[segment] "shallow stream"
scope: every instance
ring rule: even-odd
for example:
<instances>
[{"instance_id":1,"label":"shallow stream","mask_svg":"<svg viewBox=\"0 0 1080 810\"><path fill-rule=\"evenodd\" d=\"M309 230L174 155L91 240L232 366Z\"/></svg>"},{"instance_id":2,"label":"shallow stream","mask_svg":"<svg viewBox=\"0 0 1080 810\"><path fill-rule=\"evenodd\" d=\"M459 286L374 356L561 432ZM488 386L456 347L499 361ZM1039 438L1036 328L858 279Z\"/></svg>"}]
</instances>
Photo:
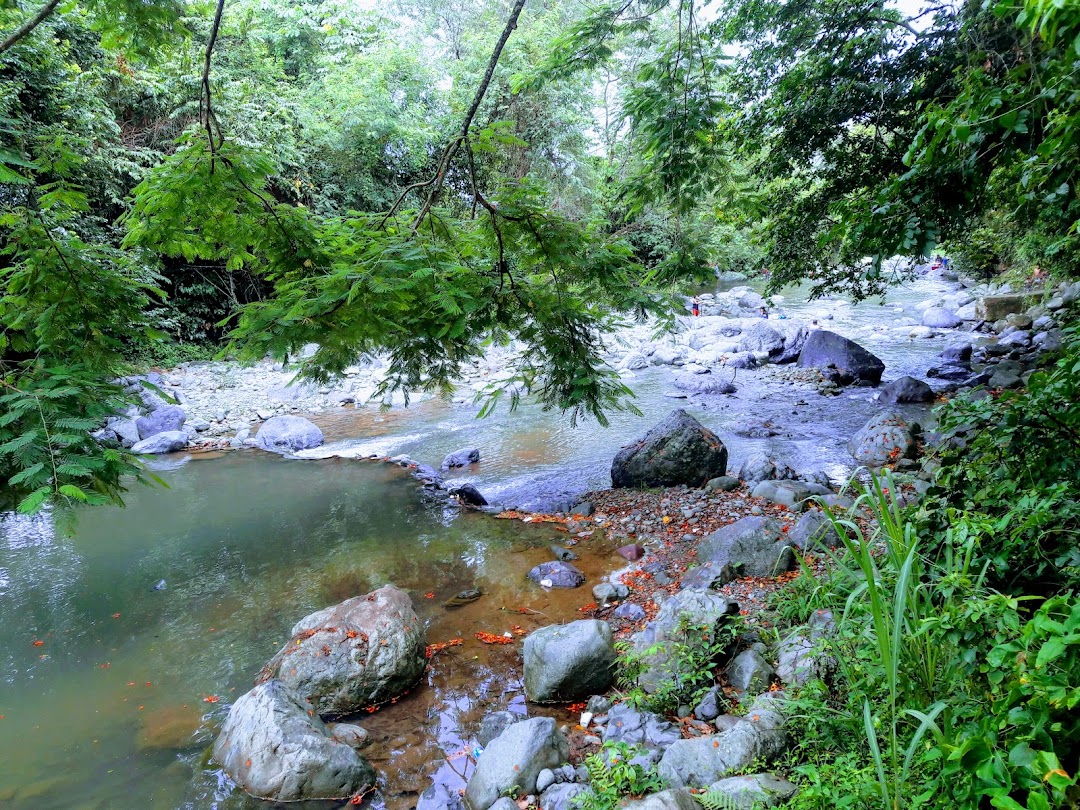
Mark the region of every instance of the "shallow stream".
<instances>
[{"instance_id":1,"label":"shallow stream","mask_svg":"<svg viewBox=\"0 0 1080 810\"><path fill-rule=\"evenodd\" d=\"M568 620L591 598L587 588L547 594L523 578L529 567L551 558L547 546L564 538L551 528L450 511L422 500L417 485L398 467L361 460L285 460L258 451L242 451L214 457L173 457L156 463L169 488L139 488L129 493L127 507L44 513L31 518L0 513L0 804L11 808L242 807L253 805L203 761L216 722L285 640L295 621L319 608L390 582L409 590L433 643L463 636L466 644L441 658L415 693L361 721L375 740L365 753L390 779L376 806L413 807L432 779L456 790L470 734L485 711L511 704L523 709L516 648L481 645L473 635ZM840 481L851 466L843 443L876 410L871 389L850 389L835 399L787 382L771 370L738 372L736 396L673 399L670 368L652 368L628 377L645 417L613 413L610 428L579 424L530 404L476 421L477 406L430 400L403 411L345 410L317 418L333 448L390 455L404 453L436 467L445 453L470 445L481 448L481 465L453 475L471 480L493 502L529 506L605 485L613 453L676 407L686 407L728 444L734 470L753 449L772 448L799 470L823 469ZM941 294L939 283L923 280L891 294L888 304L784 301L789 318L833 318L822 325L856 338L886 362L886 379L909 373L921 377L949 336L910 341L897 323L915 302ZM620 562L598 536L578 548L591 585ZM746 418L772 423L781 435L769 439L741 439L726 428ZM441 603L464 588L484 590L484 598L454 612Z\"/></svg>"}]
</instances>

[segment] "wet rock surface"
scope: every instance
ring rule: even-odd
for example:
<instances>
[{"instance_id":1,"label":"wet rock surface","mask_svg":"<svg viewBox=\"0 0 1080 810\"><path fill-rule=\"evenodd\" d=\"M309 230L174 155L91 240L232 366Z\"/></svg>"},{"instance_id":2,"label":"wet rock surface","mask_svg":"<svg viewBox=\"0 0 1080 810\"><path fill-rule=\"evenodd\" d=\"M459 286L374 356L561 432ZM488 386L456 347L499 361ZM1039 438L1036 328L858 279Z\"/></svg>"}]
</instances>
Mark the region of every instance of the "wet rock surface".
<instances>
[{"instance_id":1,"label":"wet rock surface","mask_svg":"<svg viewBox=\"0 0 1080 810\"><path fill-rule=\"evenodd\" d=\"M472 810L488 810L504 792L514 788L526 794L536 791L537 778L542 770L556 768L566 761L569 751L568 744L563 734L557 729L554 719L547 717L536 717L512 724L486 747L469 779L465 794L465 804Z\"/></svg>"},{"instance_id":2,"label":"wet rock surface","mask_svg":"<svg viewBox=\"0 0 1080 810\"><path fill-rule=\"evenodd\" d=\"M256 797L285 802L319 799L347 799L370 788L375 783L375 773L371 765L350 746L333 739L326 727L314 712L312 705L275 679L259 685L237 700L231 709L213 749L214 758L228 775L246 792Z\"/></svg>"},{"instance_id":3,"label":"wet rock surface","mask_svg":"<svg viewBox=\"0 0 1080 810\"><path fill-rule=\"evenodd\" d=\"M611 684L614 677L616 656L611 629L607 622L593 619L584 619L564 625L552 625L533 632L525 639L523 657L524 684L527 698L534 702L570 701L605 691Z\"/></svg>"},{"instance_id":4,"label":"wet rock surface","mask_svg":"<svg viewBox=\"0 0 1080 810\"><path fill-rule=\"evenodd\" d=\"M407 594L393 586L387 585L364 596L354 598L305 617L292 628L291 638L266 667L259 678L266 680L277 678L288 688L313 703L320 715L339 716L358 712L369 706L398 696L418 681L425 668L426 633Z\"/></svg>"},{"instance_id":5,"label":"wet rock surface","mask_svg":"<svg viewBox=\"0 0 1080 810\"><path fill-rule=\"evenodd\" d=\"M644 438L620 450L612 463L611 478L613 487L652 487L685 484L702 484L708 480L726 474L728 452L721 440L682 409L675 411L646 434Z\"/></svg>"}]
</instances>

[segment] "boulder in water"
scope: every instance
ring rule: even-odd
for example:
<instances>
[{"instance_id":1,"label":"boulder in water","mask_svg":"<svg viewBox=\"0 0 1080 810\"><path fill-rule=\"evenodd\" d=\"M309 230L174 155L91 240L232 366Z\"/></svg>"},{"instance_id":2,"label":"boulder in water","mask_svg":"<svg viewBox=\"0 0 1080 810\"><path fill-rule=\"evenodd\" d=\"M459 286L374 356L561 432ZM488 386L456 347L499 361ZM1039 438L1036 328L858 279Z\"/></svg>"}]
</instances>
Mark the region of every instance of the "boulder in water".
<instances>
[{"instance_id":1,"label":"boulder in water","mask_svg":"<svg viewBox=\"0 0 1080 810\"><path fill-rule=\"evenodd\" d=\"M567 740L558 730L554 719L549 717L537 717L514 723L488 744L469 779L465 793L466 805L473 810L489 810L505 792L514 789L527 795L535 792L539 773L545 769L555 769L566 761L569 751Z\"/></svg>"},{"instance_id":2,"label":"boulder in water","mask_svg":"<svg viewBox=\"0 0 1080 810\"><path fill-rule=\"evenodd\" d=\"M233 781L252 796L283 802L323 799L345 800L370 788L375 782L375 773L371 765L350 746L334 739L310 704L275 679L260 684L238 699L231 709L213 749L214 758Z\"/></svg>"},{"instance_id":3,"label":"boulder in water","mask_svg":"<svg viewBox=\"0 0 1080 810\"><path fill-rule=\"evenodd\" d=\"M529 634L524 641L524 681L526 697L533 702L571 701L606 691L614 677L615 651L611 628L606 621L591 619L583 619L563 625L553 625L541 628Z\"/></svg>"},{"instance_id":4,"label":"boulder in water","mask_svg":"<svg viewBox=\"0 0 1080 810\"><path fill-rule=\"evenodd\" d=\"M465 483L454 487L449 490L450 494L456 496L461 503L470 506L478 507L487 506L488 502L475 486L470 483Z\"/></svg>"},{"instance_id":5,"label":"boulder in water","mask_svg":"<svg viewBox=\"0 0 1080 810\"><path fill-rule=\"evenodd\" d=\"M138 454L164 454L184 449L188 442L188 434L183 431L165 431L149 437L138 442L131 447L132 452Z\"/></svg>"},{"instance_id":6,"label":"boulder in water","mask_svg":"<svg viewBox=\"0 0 1080 810\"><path fill-rule=\"evenodd\" d=\"M263 670L260 680L276 678L299 695L311 701L321 715L337 716L351 714L399 695L418 681L425 668L426 630L414 611L408 595L391 584L363 596L353 598L305 617L292 628L292 637Z\"/></svg>"},{"instance_id":7,"label":"boulder in water","mask_svg":"<svg viewBox=\"0 0 1080 810\"><path fill-rule=\"evenodd\" d=\"M922 325L931 328L945 328L950 329L957 328L962 325L962 319L953 311L940 307L930 307L923 312L922 321Z\"/></svg>"},{"instance_id":8,"label":"boulder in water","mask_svg":"<svg viewBox=\"0 0 1080 810\"><path fill-rule=\"evenodd\" d=\"M854 382L875 385L880 382L885 363L861 346L833 332L825 330L816 330L809 334L798 358L798 367L812 367L822 369L835 369L841 383L845 384Z\"/></svg>"},{"instance_id":9,"label":"boulder in water","mask_svg":"<svg viewBox=\"0 0 1080 810\"><path fill-rule=\"evenodd\" d=\"M727 449L719 438L682 409L678 409L657 425L640 440L621 449L614 459L611 470L612 486L617 487L655 487L676 486L681 484L700 485L711 479L725 474L728 456Z\"/></svg>"},{"instance_id":10,"label":"boulder in water","mask_svg":"<svg viewBox=\"0 0 1080 810\"><path fill-rule=\"evenodd\" d=\"M323 442L323 434L315 424L303 417L292 415L273 416L261 425L255 438L257 446L264 450L284 454L320 446Z\"/></svg>"}]
</instances>

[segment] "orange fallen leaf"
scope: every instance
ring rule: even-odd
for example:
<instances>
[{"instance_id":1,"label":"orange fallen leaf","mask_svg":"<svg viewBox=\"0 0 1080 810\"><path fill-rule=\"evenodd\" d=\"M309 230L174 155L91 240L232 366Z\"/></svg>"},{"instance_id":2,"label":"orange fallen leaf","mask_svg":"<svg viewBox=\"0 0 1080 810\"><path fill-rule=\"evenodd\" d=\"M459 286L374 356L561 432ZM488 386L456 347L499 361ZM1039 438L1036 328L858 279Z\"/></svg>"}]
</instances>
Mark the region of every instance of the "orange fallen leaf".
<instances>
[{"instance_id":1,"label":"orange fallen leaf","mask_svg":"<svg viewBox=\"0 0 1080 810\"><path fill-rule=\"evenodd\" d=\"M435 592L428 592L424 594L424 598L431 599L435 598Z\"/></svg>"},{"instance_id":2,"label":"orange fallen leaf","mask_svg":"<svg viewBox=\"0 0 1080 810\"><path fill-rule=\"evenodd\" d=\"M40 640L35 640L32 642L32 646L36 647L40 647L44 645L44 641Z\"/></svg>"},{"instance_id":3,"label":"orange fallen leaf","mask_svg":"<svg viewBox=\"0 0 1080 810\"><path fill-rule=\"evenodd\" d=\"M245 763L246 767L251 767L252 763L252 761L251 759L247 759Z\"/></svg>"},{"instance_id":4,"label":"orange fallen leaf","mask_svg":"<svg viewBox=\"0 0 1080 810\"><path fill-rule=\"evenodd\" d=\"M118 619L121 617L121 613L117 612L117 613L112 614L112 618L114 619Z\"/></svg>"},{"instance_id":5,"label":"orange fallen leaf","mask_svg":"<svg viewBox=\"0 0 1080 810\"><path fill-rule=\"evenodd\" d=\"M488 644L508 644L513 643L513 638L508 638L508 637L487 632L482 631L476 633L475 637L482 642Z\"/></svg>"},{"instance_id":6,"label":"orange fallen leaf","mask_svg":"<svg viewBox=\"0 0 1080 810\"><path fill-rule=\"evenodd\" d=\"M211 703L211 704L219 702L221 698L218 696L213 695L209 695L202 698L203 702L207 703Z\"/></svg>"}]
</instances>

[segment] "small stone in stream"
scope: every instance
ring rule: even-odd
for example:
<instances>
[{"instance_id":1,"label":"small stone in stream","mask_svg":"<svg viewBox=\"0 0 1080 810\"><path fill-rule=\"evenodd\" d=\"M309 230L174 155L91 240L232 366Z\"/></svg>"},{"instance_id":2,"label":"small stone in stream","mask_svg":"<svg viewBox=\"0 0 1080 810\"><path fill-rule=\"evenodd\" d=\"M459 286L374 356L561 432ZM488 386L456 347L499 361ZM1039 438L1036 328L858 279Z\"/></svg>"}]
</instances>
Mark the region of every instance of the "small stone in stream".
<instances>
[{"instance_id":1,"label":"small stone in stream","mask_svg":"<svg viewBox=\"0 0 1080 810\"><path fill-rule=\"evenodd\" d=\"M629 561L638 561L645 553L644 548L638 544L630 544L621 547L615 551L618 555Z\"/></svg>"},{"instance_id":2,"label":"small stone in stream","mask_svg":"<svg viewBox=\"0 0 1080 810\"><path fill-rule=\"evenodd\" d=\"M584 583L585 577L583 573L571 564L560 561L554 561L540 564L529 571L527 575L529 579L545 587L574 588Z\"/></svg>"},{"instance_id":3,"label":"small stone in stream","mask_svg":"<svg viewBox=\"0 0 1080 810\"><path fill-rule=\"evenodd\" d=\"M550 769L545 768L538 774L536 782L536 793L543 793L545 790L556 782L556 778L554 772Z\"/></svg>"},{"instance_id":4,"label":"small stone in stream","mask_svg":"<svg viewBox=\"0 0 1080 810\"><path fill-rule=\"evenodd\" d=\"M613 611L613 615L617 618L629 621L640 621L646 618L646 613L642 607L632 602L628 602L619 606Z\"/></svg>"},{"instance_id":5,"label":"small stone in stream","mask_svg":"<svg viewBox=\"0 0 1080 810\"><path fill-rule=\"evenodd\" d=\"M755 516L759 516L763 514L763 510L758 506L754 505L751 509L751 514Z\"/></svg>"},{"instance_id":6,"label":"small stone in stream","mask_svg":"<svg viewBox=\"0 0 1080 810\"><path fill-rule=\"evenodd\" d=\"M553 545L550 548L557 560L567 562L579 559L576 553L560 546Z\"/></svg>"},{"instance_id":7,"label":"small stone in stream","mask_svg":"<svg viewBox=\"0 0 1080 810\"><path fill-rule=\"evenodd\" d=\"M477 589L468 589L460 592L446 601L443 607L450 608L456 608L468 604L477 600L483 595L481 591Z\"/></svg>"},{"instance_id":8,"label":"small stone in stream","mask_svg":"<svg viewBox=\"0 0 1080 810\"><path fill-rule=\"evenodd\" d=\"M732 491L738 488L740 483L738 478L731 476L720 476L707 481L706 488L707 491L724 491L722 492Z\"/></svg>"},{"instance_id":9,"label":"small stone in stream","mask_svg":"<svg viewBox=\"0 0 1080 810\"><path fill-rule=\"evenodd\" d=\"M461 503L472 506L485 506L489 503L476 488L475 486L469 483L465 483L455 487L450 490L450 494L456 496Z\"/></svg>"},{"instance_id":10,"label":"small stone in stream","mask_svg":"<svg viewBox=\"0 0 1080 810\"><path fill-rule=\"evenodd\" d=\"M594 505L590 502L581 502L571 508L571 514L580 515L584 517L588 517L593 515L595 511Z\"/></svg>"}]
</instances>

